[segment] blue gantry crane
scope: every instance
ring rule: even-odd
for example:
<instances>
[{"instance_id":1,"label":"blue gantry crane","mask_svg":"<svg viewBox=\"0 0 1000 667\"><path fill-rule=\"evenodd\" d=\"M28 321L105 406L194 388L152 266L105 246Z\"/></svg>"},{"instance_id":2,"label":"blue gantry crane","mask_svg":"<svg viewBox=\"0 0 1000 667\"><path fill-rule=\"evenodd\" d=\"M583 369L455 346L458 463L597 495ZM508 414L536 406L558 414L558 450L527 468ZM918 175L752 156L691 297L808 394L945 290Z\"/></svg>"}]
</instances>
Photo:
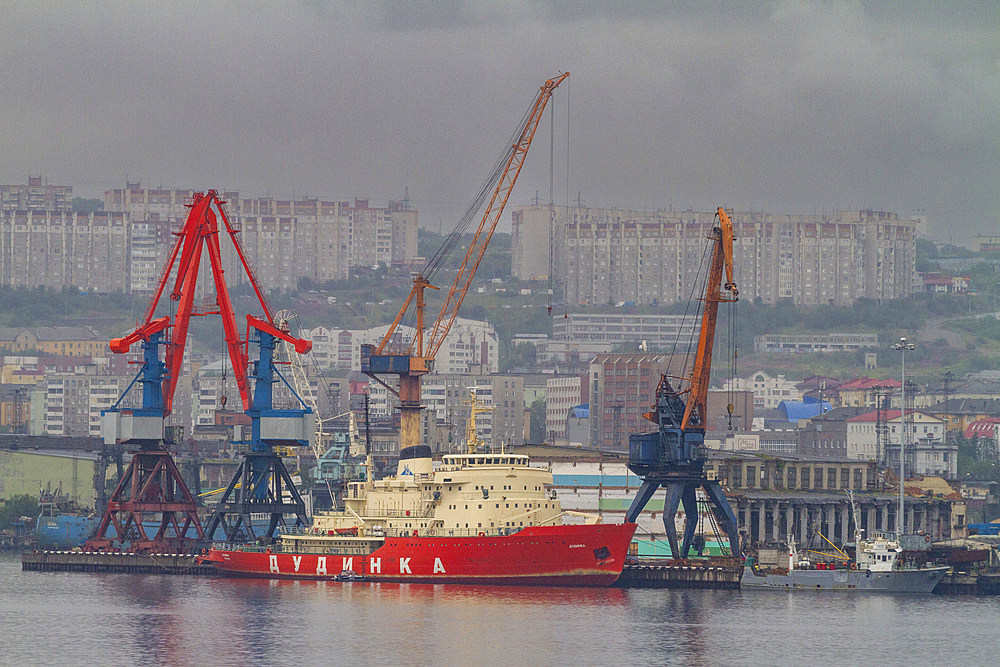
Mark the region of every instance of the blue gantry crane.
<instances>
[{"instance_id":1,"label":"blue gantry crane","mask_svg":"<svg viewBox=\"0 0 1000 667\"><path fill-rule=\"evenodd\" d=\"M314 414L277 369L274 357L276 339L285 340L300 348L303 342L261 320L248 316L248 339L257 341L259 355L253 367L254 389L250 406L245 412L251 418L250 437L237 443L248 446L244 458L218 503L208 523L207 534L213 538L221 527L227 542L237 542L273 539L279 526L284 527L294 518L294 525L301 526L307 523L304 502L275 447L308 446L314 431ZM274 385L280 381L285 385L297 403L294 407L278 408L274 407ZM268 515L268 525L259 532L252 519L252 514Z\"/></svg>"}]
</instances>

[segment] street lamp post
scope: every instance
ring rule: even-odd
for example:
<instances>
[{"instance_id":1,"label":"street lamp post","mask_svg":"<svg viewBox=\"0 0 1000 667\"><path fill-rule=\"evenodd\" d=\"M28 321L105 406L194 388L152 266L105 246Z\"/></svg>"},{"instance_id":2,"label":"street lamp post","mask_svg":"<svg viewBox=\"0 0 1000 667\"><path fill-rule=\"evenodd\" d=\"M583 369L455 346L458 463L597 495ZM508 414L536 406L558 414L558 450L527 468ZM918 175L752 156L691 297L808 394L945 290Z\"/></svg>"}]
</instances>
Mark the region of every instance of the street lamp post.
<instances>
[{"instance_id":1,"label":"street lamp post","mask_svg":"<svg viewBox=\"0 0 1000 667\"><path fill-rule=\"evenodd\" d=\"M914 343L908 342L906 337L901 337L898 343L891 348L900 351L901 355L901 420L900 445L900 480L897 531L901 539L904 532L905 527L904 504L905 470L904 444L908 434L906 427L906 408L905 365L905 350L914 350Z\"/></svg>"}]
</instances>

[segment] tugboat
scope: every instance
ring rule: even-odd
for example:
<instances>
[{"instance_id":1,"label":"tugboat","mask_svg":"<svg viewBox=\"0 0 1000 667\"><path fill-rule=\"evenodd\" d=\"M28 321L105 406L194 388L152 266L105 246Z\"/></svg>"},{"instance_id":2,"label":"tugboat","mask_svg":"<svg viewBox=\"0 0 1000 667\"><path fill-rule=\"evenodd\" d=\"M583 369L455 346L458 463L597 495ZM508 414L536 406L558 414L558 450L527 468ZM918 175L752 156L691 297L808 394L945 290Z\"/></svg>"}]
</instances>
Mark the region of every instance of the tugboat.
<instances>
[{"instance_id":1,"label":"tugboat","mask_svg":"<svg viewBox=\"0 0 1000 667\"><path fill-rule=\"evenodd\" d=\"M370 450L365 480L348 483L343 510L318 513L308 529L283 533L278 544L264 547L220 545L201 558L228 575L296 579L337 579L345 570L371 581L583 586L611 586L621 574L636 523L603 524L597 516L564 511L551 488L553 479L550 470L530 466L528 455L507 453L479 453L473 427L467 453L443 455L442 463L435 469L428 445L408 446L401 451L396 476L373 481ZM579 523L562 523L569 516Z\"/></svg>"}]
</instances>

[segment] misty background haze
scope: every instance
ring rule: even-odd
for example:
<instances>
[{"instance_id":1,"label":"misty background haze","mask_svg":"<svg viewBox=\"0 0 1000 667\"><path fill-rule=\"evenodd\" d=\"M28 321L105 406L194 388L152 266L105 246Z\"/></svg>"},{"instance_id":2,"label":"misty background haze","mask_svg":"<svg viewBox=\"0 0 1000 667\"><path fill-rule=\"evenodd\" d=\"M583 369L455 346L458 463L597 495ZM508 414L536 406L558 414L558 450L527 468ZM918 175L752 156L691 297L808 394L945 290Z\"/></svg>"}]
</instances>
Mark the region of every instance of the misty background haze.
<instances>
[{"instance_id":1,"label":"misty background haze","mask_svg":"<svg viewBox=\"0 0 1000 667\"><path fill-rule=\"evenodd\" d=\"M715 206L803 214L862 207L927 217L932 237L966 243L974 233L999 233L996 192L1000 177L1000 7L996 2L642 2L449 2L4 3L0 39L5 75L0 104L0 181L23 184L30 173L73 188L76 196L102 197L104 190L137 180L151 187L238 190L245 196L402 199L405 187L426 228L449 230L466 207L541 84L564 70L573 73L552 98L555 128L552 148L555 202L607 207L714 210ZM550 141L547 116L509 204L548 201Z\"/></svg>"}]
</instances>

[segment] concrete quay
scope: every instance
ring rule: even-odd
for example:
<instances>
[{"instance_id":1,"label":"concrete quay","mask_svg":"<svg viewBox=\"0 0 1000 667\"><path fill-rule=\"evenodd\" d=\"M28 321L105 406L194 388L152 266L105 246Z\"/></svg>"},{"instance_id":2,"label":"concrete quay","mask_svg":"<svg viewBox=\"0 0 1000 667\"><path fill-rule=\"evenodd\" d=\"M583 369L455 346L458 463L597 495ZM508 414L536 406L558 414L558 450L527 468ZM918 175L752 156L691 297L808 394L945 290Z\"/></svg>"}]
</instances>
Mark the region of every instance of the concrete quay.
<instances>
[{"instance_id":1,"label":"concrete quay","mask_svg":"<svg viewBox=\"0 0 1000 667\"><path fill-rule=\"evenodd\" d=\"M733 590L739 590L742 567L738 559L726 558L713 558L706 561L675 561L671 559L647 558L633 558L626 562L621 575L614 586L622 588L659 588Z\"/></svg>"},{"instance_id":2,"label":"concrete quay","mask_svg":"<svg viewBox=\"0 0 1000 667\"><path fill-rule=\"evenodd\" d=\"M980 596L991 596L1000 595L1000 572L978 573L950 572L944 576L932 592L942 595Z\"/></svg>"},{"instance_id":3,"label":"concrete quay","mask_svg":"<svg viewBox=\"0 0 1000 667\"><path fill-rule=\"evenodd\" d=\"M147 554L121 553L102 553L71 551L23 551L21 561L23 571L130 573L194 575L217 575L216 569L210 565L199 565L195 563L196 554Z\"/></svg>"}]
</instances>

